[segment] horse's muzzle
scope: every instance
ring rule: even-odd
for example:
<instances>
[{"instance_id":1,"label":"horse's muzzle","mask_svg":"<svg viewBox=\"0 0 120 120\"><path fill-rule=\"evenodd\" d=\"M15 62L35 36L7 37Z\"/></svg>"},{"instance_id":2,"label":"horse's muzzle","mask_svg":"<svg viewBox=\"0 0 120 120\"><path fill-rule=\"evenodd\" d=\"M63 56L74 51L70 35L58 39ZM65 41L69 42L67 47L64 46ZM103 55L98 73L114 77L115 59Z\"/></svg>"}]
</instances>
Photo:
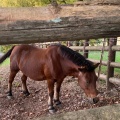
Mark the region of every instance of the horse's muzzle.
<instances>
[{"instance_id":1,"label":"horse's muzzle","mask_svg":"<svg viewBox=\"0 0 120 120\"><path fill-rule=\"evenodd\" d=\"M96 97L94 99L93 97L93 102L94 104L98 103L99 99L100 98Z\"/></svg>"},{"instance_id":2,"label":"horse's muzzle","mask_svg":"<svg viewBox=\"0 0 120 120\"><path fill-rule=\"evenodd\" d=\"M96 98L88 98L89 102L93 104L94 104L98 103L99 99L99 97L94 97Z\"/></svg>"}]
</instances>

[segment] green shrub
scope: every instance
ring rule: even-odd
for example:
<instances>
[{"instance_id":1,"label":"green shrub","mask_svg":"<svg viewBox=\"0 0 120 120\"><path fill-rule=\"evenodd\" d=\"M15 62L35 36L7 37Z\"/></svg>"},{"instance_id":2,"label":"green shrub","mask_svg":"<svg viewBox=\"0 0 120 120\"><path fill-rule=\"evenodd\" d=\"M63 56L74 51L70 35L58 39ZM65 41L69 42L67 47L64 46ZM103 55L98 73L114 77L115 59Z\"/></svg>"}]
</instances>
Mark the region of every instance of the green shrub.
<instances>
[{"instance_id":1,"label":"green shrub","mask_svg":"<svg viewBox=\"0 0 120 120\"><path fill-rule=\"evenodd\" d=\"M0 7L29 7L42 6L50 4L51 2L50 1L52 0L0 0ZM78 0L56 0L58 4L66 4L64 3L69 4L71 4L75 2L76 1Z\"/></svg>"},{"instance_id":2,"label":"green shrub","mask_svg":"<svg viewBox=\"0 0 120 120\"><path fill-rule=\"evenodd\" d=\"M5 53L14 45L4 45L0 46L0 51L4 53Z\"/></svg>"}]
</instances>

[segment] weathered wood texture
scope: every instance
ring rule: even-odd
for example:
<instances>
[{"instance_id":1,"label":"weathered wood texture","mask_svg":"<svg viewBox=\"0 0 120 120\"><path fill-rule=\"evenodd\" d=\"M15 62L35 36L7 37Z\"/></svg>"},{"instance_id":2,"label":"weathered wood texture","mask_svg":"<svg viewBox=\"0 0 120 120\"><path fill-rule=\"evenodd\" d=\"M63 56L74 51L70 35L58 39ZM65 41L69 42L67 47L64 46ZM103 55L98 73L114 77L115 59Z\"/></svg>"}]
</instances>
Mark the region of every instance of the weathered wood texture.
<instances>
[{"instance_id":1,"label":"weathered wood texture","mask_svg":"<svg viewBox=\"0 0 120 120\"><path fill-rule=\"evenodd\" d=\"M109 78L114 76L114 67L111 67L110 63L115 61L116 52L114 51L112 51L112 46L115 45L116 45L117 41L117 39L115 38L111 38L109 39L109 43L108 56L107 69L107 79L106 86L107 84L107 89L111 89L113 85L112 83L111 85L111 81L110 83Z\"/></svg>"},{"instance_id":2,"label":"weathered wood texture","mask_svg":"<svg viewBox=\"0 0 120 120\"><path fill-rule=\"evenodd\" d=\"M38 8L0 8L0 44L24 43L48 42L53 41L66 41L85 39L93 38L114 37L120 36L120 6L118 5L81 5L83 6L74 7L66 6L62 6L60 12L54 15L54 11L51 6Z\"/></svg>"},{"instance_id":3,"label":"weathered wood texture","mask_svg":"<svg viewBox=\"0 0 120 120\"><path fill-rule=\"evenodd\" d=\"M120 5L120 1L118 0L89 0L87 0L92 2L90 3L97 4L105 4L108 5L106 4L112 5L110 4L115 5Z\"/></svg>"},{"instance_id":4,"label":"weathered wood texture","mask_svg":"<svg viewBox=\"0 0 120 120\"><path fill-rule=\"evenodd\" d=\"M111 67L120 68L120 63L116 62L111 62L110 65ZM95 63L99 63L101 61L99 60L88 59L94 62ZM102 61L102 65L107 66L107 61Z\"/></svg>"},{"instance_id":5,"label":"weathered wood texture","mask_svg":"<svg viewBox=\"0 0 120 120\"><path fill-rule=\"evenodd\" d=\"M74 5L76 6L79 5L120 5L120 1L118 0L89 0L81 1L83 0L79 1L79 0L77 2L76 1Z\"/></svg>"},{"instance_id":6,"label":"weathered wood texture","mask_svg":"<svg viewBox=\"0 0 120 120\"><path fill-rule=\"evenodd\" d=\"M102 50L102 46L86 46L85 49L91 51L101 51ZM85 48L82 46L70 46L70 48L77 51L78 50L83 50ZM115 45L117 46L112 46L112 50L115 51L120 51L120 45ZM105 49L103 50L108 51L108 46L105 46Z\"/></svg>"},{"instance_id":7,"label":"weathered wood texture","mask_svg":"<svg viewBox=\"0 0 120 120\"><path fill-rule=\"evenodd\" d=\"M35 120L119 120L120 118L120 112L119 114L120 108L120 104L114 104L116 105L107 106L96 108L85 110L74 111L66 113L60 114L51 115L44 117L32 119Z\"/></svg>"}]
</instances>

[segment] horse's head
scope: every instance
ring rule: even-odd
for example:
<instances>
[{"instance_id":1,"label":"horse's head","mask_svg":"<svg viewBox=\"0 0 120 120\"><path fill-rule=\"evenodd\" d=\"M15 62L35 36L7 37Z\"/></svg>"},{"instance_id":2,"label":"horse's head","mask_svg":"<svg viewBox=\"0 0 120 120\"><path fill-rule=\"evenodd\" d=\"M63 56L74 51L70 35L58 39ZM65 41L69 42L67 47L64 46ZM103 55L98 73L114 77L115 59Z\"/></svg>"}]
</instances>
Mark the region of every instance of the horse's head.
<instances>
[{"instance_id":1,"label":"horse's head","mask_svg":"<svg viewBox=\"0 0 120 120\"><path fill-rule=\"evenodd\" d=\"M87 71L86 67L82 66L83 67L78 68L80 72L79 71L78 78L78 82L80 86L84 91L87 96L92 103L97 103L99 100L98 96L97 98L98 92L96 88L96 82L98 78L96 75L94 70L90 71ZM93 65L94 69L98 67L99 63Z\"/></svg>"}]
</instances>

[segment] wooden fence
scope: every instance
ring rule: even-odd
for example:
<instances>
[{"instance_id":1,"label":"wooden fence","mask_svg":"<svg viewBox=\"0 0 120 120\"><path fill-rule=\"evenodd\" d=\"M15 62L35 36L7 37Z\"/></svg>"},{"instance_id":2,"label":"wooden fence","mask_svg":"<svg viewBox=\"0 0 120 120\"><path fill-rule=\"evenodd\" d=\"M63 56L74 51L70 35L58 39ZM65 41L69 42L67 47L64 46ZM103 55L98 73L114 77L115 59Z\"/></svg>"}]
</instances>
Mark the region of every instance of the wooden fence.
<instances>
[{"instance_id":1,"label":"wooden fence","mask_svg":"<svg viewBox=\"0 0 120 120\"><path fill-rule=\"evenodd\" d=\"M115 62L116 51L120 51L120 45L115 44L117 43L117 38L110 38L107 46L104 47L104 51L108 51L108 59L107 61L103 61L102 59L101 65L106 66L107 68L107 73L105 74L100 74L99 78L106 81L107 90L108 89L112 88L113 85L119 85L120 87L120 80L119 78L115 78L114 75L114 68L120 68L120 63ZM89 52L90 51L101 51L103 48L103 46L89 46L89 40L85 40L83 44L83 46L70 46L68 41L67 44L71 49L72 49L76 51L83 51L83 55L87 58L88 58ZM50 43L50 42L48 43L41 43L40 46L43 47L47 47ZM98 60L88 59L96 63L100 62L100 60ZM56 42L54 43L58 43L60 42Z\"/></svg>"},{"instance_id":2,"label":"wooden fence","mask_svg":"<svg viewBox=\"0 0 120 120\"><path fill-rule=\"evenodd\" d=\"M106 81L107 90L108 89L109 89L114 85L112 84L116 85L120 85L120 80L119 78L115 78L114 75L114 68L120 68L120 63L115 62L116 51L120 51L120 45L116 45L117 41L117 39L115 38L110 38L109 41L108 46L105 46L104 50L107 51L108 51L108 59L107 61L103 61L102 59L101 65L105 66L107 67L107 71L106 75L104 74L100 74L100 79L102 79ZM70 46L71 49L76 50L80 50L82 51L83 49L84 53L84 56L87 57L88 57L89 51L101 51L103 47L104 46L89 46L88 41L85 41L84 46ZM100 60L98 60L88 59L96 63L100 62Z\"/></svg>"}]
</instances>

